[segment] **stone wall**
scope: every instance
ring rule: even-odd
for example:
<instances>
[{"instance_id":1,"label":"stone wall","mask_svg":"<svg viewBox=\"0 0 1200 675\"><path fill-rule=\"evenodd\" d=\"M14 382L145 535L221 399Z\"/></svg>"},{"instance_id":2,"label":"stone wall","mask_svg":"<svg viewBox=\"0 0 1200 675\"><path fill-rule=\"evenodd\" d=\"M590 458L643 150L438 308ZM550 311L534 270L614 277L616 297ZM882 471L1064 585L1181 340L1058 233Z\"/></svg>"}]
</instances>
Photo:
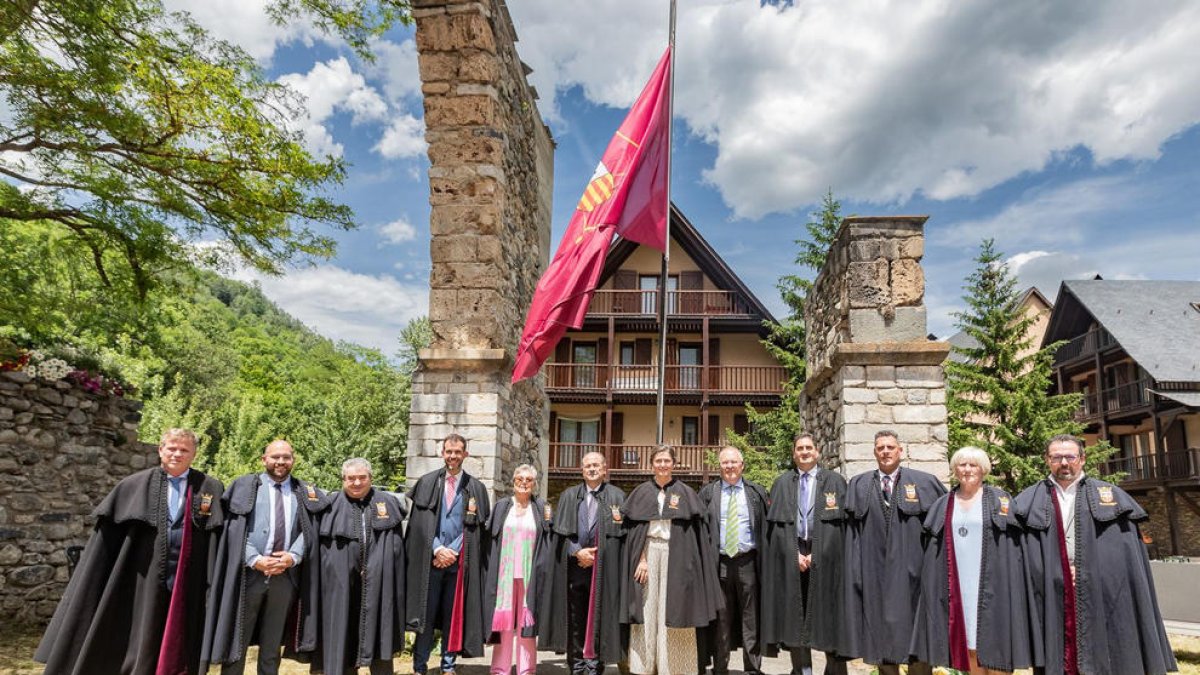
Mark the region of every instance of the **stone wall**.
<instances>
[{"instance_id":1,"label":"stone wall","mask_svg":"<svg viewBox=\"0 0 1200 675\"><path fill-rule=\"evenodd\" d=\"M430 349L422 351L414 380L407 469L410 482L439 465L440 440L452 430L468 438L468 471L502 493L511 487L511 469L526 461L544 470L548 452L546 395L540 378L513 386L508 383L525 313L549 253L554 143L537 110L536 93L525 79L528 71L515 50L516 35L503 0L418 0L413 3L430 166L431 287L429 313L435 337Z\"/></svg>"},{"instance_id":2,"label":"stone wall","mask_svg":"<svg viewBox=\"0 0 1200 675\"><path fill-rule=\"evenodd\" d=\"M4 372L0 374L0 610L5 620L20 623L43 623L50 618L68 580L67 547L85 544L94 524L88 515L122 477L157 463L155 447L136 441L141 402L92 394L69 382L32 379L20 372Z\"/></svg>"},{"instance_id":3,"label":"stone wall","mask_svg":"<svg viewBox=\"0 0 1200 675\"><path fill-rule=\"evenodd\" d=\"M924 215L891 217L855 217L844 219L806 303L805 311L808 376L801 405L804 428L814 434L828 462L850 476L874 467L873 438L877 430L896 430L906 451L906 464L945 478L947 433L944 376L942 364L949 351L948 343L927 341L922 260Z\"/></svg>"},{"instance_id":4,"label":"stone wall","mask_svg":"<svg viewBox=\"0 0 1200 675\"><path fill-rule=\"evenodd\" d=\"M1171 555L1182 555L1200 559L1200 515L1188 504L1200 504L1200 490L1184 488L1169 488L1144 491L1131 491L1131 495L1148 512L1149 520L1141 526L1141 531L1153 539L1154 549L1160 557ZM1176 534L1178 549L1172 552L1172 544L1167 490L1172 490L1177 528Z\"/></svg>"}]
</instances>

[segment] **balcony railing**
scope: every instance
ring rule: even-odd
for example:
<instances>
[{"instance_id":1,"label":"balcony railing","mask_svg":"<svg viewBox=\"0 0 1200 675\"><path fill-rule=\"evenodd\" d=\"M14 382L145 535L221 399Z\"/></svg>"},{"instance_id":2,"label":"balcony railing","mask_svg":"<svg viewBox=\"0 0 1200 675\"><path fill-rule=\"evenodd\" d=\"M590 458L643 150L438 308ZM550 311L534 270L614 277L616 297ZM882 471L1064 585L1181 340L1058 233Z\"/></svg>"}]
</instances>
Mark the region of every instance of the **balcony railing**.
<instances>
[{"instance_id":1,"label":"balcony railing","mask_svg":"<svg viewBox=\"0 0 1200 675\"><path fill-rule=\"evenodd\" d=\"M1055 357L1055 363L1058 364L1095 353L1118 344L1108 331L1102 328L1096 328L1076 337L1060 347L1057 351Z\"/></svg>"},{"instance_id":2,"label":"balcony railing","mask_svg":"<svg viewBox=\"0 0 1200 675\"><path fill-rule=\"evenodd\" d=\"M606 455L609 473L617 475L624 474L652 473L651 457L657 445L627 445L623 444L609 445L598 443L550 443L549 469L569 472L578 469L582 457L589 452L599 452ZM673 473L688 476L696 475L717 474L716 464L705 465L708 454L718 451L723 444L711 445L672 445L677 459Z\"/></svg>"},{"instance_id":3,"label":"balcony railing","mask_svg":"<svg viewBox=\"0 0 1200 675\"><path fill-rule=\"evenodd\" d=\"M1184 450L1172 450L1165 452L1161 458L1156 454L1129 457L1120 457L1111 459L1102 466L1102 473L1125 473L1124 482L1155 480L1182 480L1200 478L1200 449L1193 448Z\"/></svg>"},{"instance_id":4,"label":"balcony railing","mask_svg":"<svg viewBox=\"0 0 1200 675\"><path fill-rule=\"evenodd\" d=\"M748 316L752 314L749 303L736 291L712 290L678 290L667 292L667 311L669 315L700 316ZM658 313L658 290L596 290L588 310L588 314L605 316L612 315L625 316L630 315L653 316Z\"/></svg>"},{"instance_id":5,"label":"balcony railing","mask_svg":"<svg viewBox=\"0 0 1200 675\"><path fill-rule=\"evenodd\" d=\"M781 394L787 377L786 369L779 366L716 365L712 366L686 365L667 365L664 374L664 390L672 392L710 392L756 394ZM547 389L553 391L636 393L652 393L658 389L658 369L656 365L549 363L545 366L547 378Z\"/></svg>"},{"instance_id":6,"label":"balcony railing","mask_svg":"<svg viewBox=\"0 0 1200 675\"><path fill-rule=\"evenodd\" d=\"M1151 379L1142 379L1123 384L1097 392L1085 393L1080 407L1075 414L1075 418L1080 421L1098 418L1103 415L1117 413L1146 406L1151 403L1151 396L1147 390L1152 384Z\"/></svg>"}]
</instances>

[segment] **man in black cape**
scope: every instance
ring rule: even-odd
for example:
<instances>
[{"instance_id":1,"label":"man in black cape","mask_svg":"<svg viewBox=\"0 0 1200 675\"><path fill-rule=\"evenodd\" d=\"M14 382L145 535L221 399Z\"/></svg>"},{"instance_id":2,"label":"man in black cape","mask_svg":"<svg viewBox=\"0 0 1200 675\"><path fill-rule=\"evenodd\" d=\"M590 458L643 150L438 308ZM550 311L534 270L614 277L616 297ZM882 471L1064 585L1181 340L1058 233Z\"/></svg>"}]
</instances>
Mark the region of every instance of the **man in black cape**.
<instances>
[{"instance_id":1,"label":"man in black cape","mask_svg":"<svg viewBox=\"0 0 1200 675\"><path fill-rule=\"evenodd\" d=\"M372 467L366 459L352 457L342 465L342 490L329 494L329 506L317 516L317 545L311 561L318 567L320 640L313 657L313 670L330 675L354 675L361 666L368 666L372 675L392 675L394 655L404 649L405 549L402 533L403 507L392 494L372 488Z\"/></svg>"},{"instance_id":2,"label":"man in black cape","mask_svg":"<svg viewBox=\"0 0 1200 675\"><path fill-rule=\"evenodd\" d=\"M710 544L716 554L716 574L724 599L715 621L707 627L698 631L698 652L700 671L704 672L711 662L714 675L727 675L730 651L740 646L743 651L743 671L749 673L762 673L762 656L760 596L766 516L768 501L766 490L756 483L743 479L744 459L739 449L729 446L722 449L718 455L721 477L702 488L698 495L708 512L711 534Z\"/></svg>"},{"instance_id":3,"label":"man in black cape","mask_svg":"<svg viewBox=\"0 0 1200 675\"><path fill-rule=\"evenodd\" d=\"M411 493L413 509L407 534L408 574L407 627L416 633L413 668L415 673L424 675L432 648L435 630L442 630L442 650L440 667L443 672L453 671L459 652L473 658L484 654L483 596L487 541L484 526L491 512L487 487L464 471L461 465L468 455L465 437L451 433L442 441L442 456L445 467L420 477Z\"/></svg>"},{"instance_id":4,"label":"man in black cape","mask_svg":"<svg viewBox=\"0 0 1200 675\"><path fill-rule=\"evenodd\" d=\"M874 452L878 468L856 475L848 483L845 508L848 519L844 570L846 626L844 645L838 652L845 656L859 656L867 663L877 665L881 675L899 675L899 664L910 663L908 671L911 675L929 675L933 670L927 662L910 661L910 648L915 608L920 594L924 520L933 503L947 490L932 474L900 466L903 450L895 431L876 432Z\"/></svg>"},{"instance_id":5,"label":"man in black cape","mask_svg":"<svg viewBox=\"0 0 1200 675\"><path fill-rule=\"evenodd\" d=\"M603 672L606 663L619 663L625 660L628 646L628 627L619 622L622 548L625 535L620 509L625 499L624 491L606 482L607 468L604 454L592 451L581 458L581 470L584 482L566 489L560 496L554 517L553 566L543 597L544 607L539 634L539 649L567 654L568 668L573 675L597 675Z\"/></svg>"},{"instance_id":6,"label":"man in black cape","mask_svg":"<svg viewBox=\"0 0 1200 675\"><path fill-rule=\"evenodd\" d=\"M328 505L323 492L291 475L296 456L289 442L277 439L267 446L262 457L264 471L238 477L225 492L222 501L225 523L216 559L206 615L201 664L222 663L221 675L242 675L248 646L258 644L258 675L277 675L281 658L280 649L291 652L312 652L317 643L317 590L315 565L304 564L316 544L314 519L317 512Z\"/></svg>"},{"instance_id":7,"label":"man in black cape","mask_svg":"<svg viewBox=\"0 0 1200 675\"><path fill-rule=\"evenodd\" d=\"M199 671L207 576L222 522L220 482L191 467L196 455L197 436L188 429L169 429L163 434L158 451L161 465L123 478L92 513L98 522L34 657L46 666L44 673L78 675L119 672L130 675L193 675Z\"/></svg>"},{"instance_id":8,"label":"man in black cape","mask_svg":"<svg viewBox=\"0 0 1200 675\"><path fill-rule=\"evenodd\" d=\"M763 640L770 648L790 651L793 675L812 675L811 649L825 652L827 675L844 675L847 671L846 659L836 656L843 629L843 570L846 480L838 473L818 466L820 453L811 434L803 433L795 439L793 449L794 468L777 477L771 490L763 568Z\"/></svg>"},{"instance_id":9,"label":"man in black cape","mask_svg":"<svg viewBox=\"0 0 1200 675\"><path fill-rule=\"evenodd\" d=\"M1035 673L1052 673L1114 675L1129 673L1159 674L1176 670L1176 663L1163 626L1147 555L1137 527L1149 516L1123 489L1084 474L1085 453L1082 441L1070 435L1060 435L1048 442L1046 458L1052 476L1022 491L1015 499L1014 510L1023 527L1022 542L1033 622Z\"/></svg>"}]
</instances>

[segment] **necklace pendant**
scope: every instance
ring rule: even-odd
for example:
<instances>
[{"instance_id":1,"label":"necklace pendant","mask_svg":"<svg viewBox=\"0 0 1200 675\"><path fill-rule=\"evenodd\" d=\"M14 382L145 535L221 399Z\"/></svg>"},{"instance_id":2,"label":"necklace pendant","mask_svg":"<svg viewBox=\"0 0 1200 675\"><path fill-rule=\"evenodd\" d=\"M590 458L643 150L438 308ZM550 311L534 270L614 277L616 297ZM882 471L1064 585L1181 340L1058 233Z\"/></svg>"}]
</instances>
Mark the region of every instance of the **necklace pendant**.
<instances>
[{"instance_id":1,"label":"necklace pendant","mask_svg":"<svg viewBox=\"0 0 1200 675\"><path fill-rule=\"evenodd\" d=\"M968 531L966 527L964 526L960 526L957 531L960 536L965 537L968 535Z\"/></svg>"}]
</instances>

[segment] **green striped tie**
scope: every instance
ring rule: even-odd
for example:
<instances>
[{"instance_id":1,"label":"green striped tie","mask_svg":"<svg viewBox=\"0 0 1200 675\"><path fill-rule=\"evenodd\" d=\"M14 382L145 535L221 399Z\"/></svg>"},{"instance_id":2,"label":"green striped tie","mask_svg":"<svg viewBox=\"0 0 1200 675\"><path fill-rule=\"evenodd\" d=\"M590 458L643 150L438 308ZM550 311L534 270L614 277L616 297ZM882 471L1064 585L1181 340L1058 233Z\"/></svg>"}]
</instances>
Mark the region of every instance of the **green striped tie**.
<instances>
[{"instance_id":1,"label":"green striped tie","mask_svg":"<svg viewBox=\"0 0 1200 675\"><path fill-rule=\"evenodd\" d=\"M729 498L726 511L724 541L724 551L727 556L732 557L736 556L738 552L738 541L739 537L738 524L739 520L738 507L738 502L735 489L731 486L728 490Z\"/></svg>"}]
</instances>

